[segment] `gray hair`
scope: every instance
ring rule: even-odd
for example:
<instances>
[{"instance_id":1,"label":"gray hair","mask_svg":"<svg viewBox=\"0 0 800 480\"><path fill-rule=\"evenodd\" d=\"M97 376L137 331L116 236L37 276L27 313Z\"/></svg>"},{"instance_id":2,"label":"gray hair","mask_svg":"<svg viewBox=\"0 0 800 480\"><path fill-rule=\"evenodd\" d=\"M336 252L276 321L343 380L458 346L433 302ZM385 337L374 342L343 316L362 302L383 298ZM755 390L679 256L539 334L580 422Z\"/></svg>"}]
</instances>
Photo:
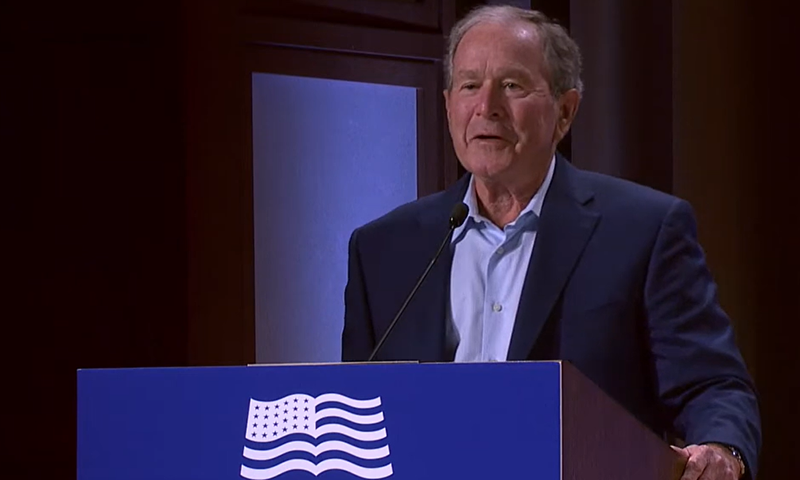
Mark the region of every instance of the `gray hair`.
<instances>
[{"instance_id":1,"label":"gray hair","mask_svg":"<svg viewBox=\"0 0 800 480\"><path fill-rule=\"evenodd\" d=\"M577 43L572 39L564 28L539 11L523 9L507 5L499 6L490 6L486 5L475 9L453 26L449 37L447 54L445 60L445 80L448 91L452 88L453 64L456 49L468 30L480 23L489 22L499 22L522 21L534 25L540 38L544 55L545 67L549 74L549 84L552 94L556 97L573 88L582 94L583 84L580 77L581 69L581 55Z\"/></svg>"}]
</instances>

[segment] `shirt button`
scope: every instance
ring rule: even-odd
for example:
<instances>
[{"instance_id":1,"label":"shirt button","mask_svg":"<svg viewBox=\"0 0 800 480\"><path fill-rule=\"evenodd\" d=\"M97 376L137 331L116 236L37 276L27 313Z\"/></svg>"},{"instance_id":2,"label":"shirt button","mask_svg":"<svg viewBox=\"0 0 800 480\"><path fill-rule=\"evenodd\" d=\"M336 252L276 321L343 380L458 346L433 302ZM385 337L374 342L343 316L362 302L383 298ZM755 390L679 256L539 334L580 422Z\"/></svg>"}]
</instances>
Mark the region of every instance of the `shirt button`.
<instances>
[{"instance_id":1,"label":"shirt button","mask_svg":"<svg viewBox=\"0 0 800 480\"><path fill-rule=\"evenodd\" d=\"M501 304L497 303L494 303L492 307L493 311L496 312L500 312L502 309L503 308Z\"/></svg>"},{"instance_id":2,"label":"shirt button","mask_svg":"<svg viewBox=\"0 0 800 480\"><path fill-rule=\"evenodd\" d=\"M496 252L498 255L502 255L505 251L506 250L502 247L499 247L496 251Z\"/></svg>"}]
</instances>

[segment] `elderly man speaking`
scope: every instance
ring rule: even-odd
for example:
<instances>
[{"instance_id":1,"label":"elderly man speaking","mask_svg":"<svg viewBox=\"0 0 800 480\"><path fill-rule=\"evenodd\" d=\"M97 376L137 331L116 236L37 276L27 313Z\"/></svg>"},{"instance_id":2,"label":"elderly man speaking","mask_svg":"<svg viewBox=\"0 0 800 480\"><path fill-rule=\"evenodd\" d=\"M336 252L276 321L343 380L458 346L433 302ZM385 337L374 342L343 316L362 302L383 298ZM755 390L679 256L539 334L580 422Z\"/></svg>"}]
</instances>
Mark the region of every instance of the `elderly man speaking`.
<instances>
[{"instance_id":1,"label":"elderly man speaking","mask_svg":"<svg viewBox=\"0 0 800 480\"><path fill-rule=\"evenodd\" d=\"M344 362L368 359L446 233L453 206L462 202L469 208L464 222L454 229L448 245L375 358L385 360L480 362L514 360L567 360L635 416L664 439L680 439L685 447L673 447L688 459L682 480L721 480L754 479L761 445L760 419L755 388L735 342L730 320L717 302L716 287L698 243L693 210L684 200L617 178L578 170L555 151L577 114L582 92L580 49L564 30L541 13L505 6L486 6L473 11L452 28L446 67L447 88L444 95L451 138L457 155L468 174L446 191L406 204L353 232L350 243L342 353Z\"/></svg>"}]
</instances>

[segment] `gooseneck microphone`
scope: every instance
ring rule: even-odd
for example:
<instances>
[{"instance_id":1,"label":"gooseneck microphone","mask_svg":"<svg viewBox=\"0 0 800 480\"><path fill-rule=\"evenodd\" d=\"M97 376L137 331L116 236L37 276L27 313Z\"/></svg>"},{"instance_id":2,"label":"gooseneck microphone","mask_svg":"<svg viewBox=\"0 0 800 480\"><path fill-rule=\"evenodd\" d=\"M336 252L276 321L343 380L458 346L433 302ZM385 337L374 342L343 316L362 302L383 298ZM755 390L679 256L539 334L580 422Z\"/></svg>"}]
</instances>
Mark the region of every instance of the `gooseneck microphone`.
<instances>
[{"instance_id":1,"label":"gooseneck microphone","mask_svg":"<svg viewBox=\"0 0 800 480\"><path fill-rule=\"evenodd\" d=\"M446 235L434 256L410 293L406 298L404 302L387 329L373 350L367 361L372 361L392 331L405 310L427 276L437 260L440 256L444 248L448 244L454 230L463 224L467 217L469 210L465 203L460 202L454 206L449 219L449 228Z\"/></svg>"}]
</instances>

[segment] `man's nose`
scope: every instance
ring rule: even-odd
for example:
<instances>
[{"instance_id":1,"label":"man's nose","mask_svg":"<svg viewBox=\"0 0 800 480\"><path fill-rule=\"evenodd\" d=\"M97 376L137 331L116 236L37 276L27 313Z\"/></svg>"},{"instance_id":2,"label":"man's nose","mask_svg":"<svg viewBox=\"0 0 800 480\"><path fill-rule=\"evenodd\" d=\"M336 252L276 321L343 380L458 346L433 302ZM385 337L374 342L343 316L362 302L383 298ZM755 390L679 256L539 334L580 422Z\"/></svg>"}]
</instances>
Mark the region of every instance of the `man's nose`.
<instances>
[{"instance_id":1,"label":"man's nose","mask_svg":"<svg viewBox=\"0 0 800 480\"><path fill-rule=\"evenodd\" d=\"M492 85L484 85L479 92L479 102L477 112L480 116L489 118L498 117L502 114L503 108L501 93L499 89Z\"/></svg>"}]
</instances>

